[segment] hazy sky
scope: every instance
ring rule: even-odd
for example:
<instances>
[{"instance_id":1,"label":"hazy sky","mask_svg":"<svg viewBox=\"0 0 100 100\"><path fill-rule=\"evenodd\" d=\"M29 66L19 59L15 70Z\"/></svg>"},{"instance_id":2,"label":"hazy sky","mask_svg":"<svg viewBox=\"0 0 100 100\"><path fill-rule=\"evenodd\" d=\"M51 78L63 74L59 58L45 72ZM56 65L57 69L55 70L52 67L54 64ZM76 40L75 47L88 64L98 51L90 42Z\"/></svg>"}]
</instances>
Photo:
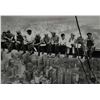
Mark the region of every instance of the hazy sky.
<instances>
[{"instance_id":1,"label":"hazy sky","mask_svg":"<svg viewBox=\"0 0 100 100\"><path fill-rule=\"evenodd\" d=\"M19 24L21 27L21 25L25 26L25 25L27 26L31 24L34 24L46 22L56 24L70 24L68 25L72 24L76 24L75 19L75 17L73 16L51 16L53 17L49 16L2 16L4 17L0 17L2 18L2 30L4 30L3 28L6 28L4 27L9 28L13 28L11 27L16 28L13 26L17 26L18 28ZM90 25L98 27L100 27L100 16L78 16L78 18L80 26L83 25Z\"/></svg>"},{"instance_id":2,"label":"hazy sky","mask_svg":"<svg viewBox=\"0 0 100 100\"><path fill-rule=\"evenodd\" d=\"M58 20L60 24L61 23L63 22L66 21L64 22L70 21L74 21L75 19L75 17L73 16L3 16L2 19L3 24L5 22L11 22L9 21L13 22L12 21L14 22L19 21L17 22L24 21L30 22L30 21L34 23L38 22L49 21L53 21ZM91 24L99 24L100 22L100 16L78 16L79 21L80 23Z\"/></svg>"}]
</instances>

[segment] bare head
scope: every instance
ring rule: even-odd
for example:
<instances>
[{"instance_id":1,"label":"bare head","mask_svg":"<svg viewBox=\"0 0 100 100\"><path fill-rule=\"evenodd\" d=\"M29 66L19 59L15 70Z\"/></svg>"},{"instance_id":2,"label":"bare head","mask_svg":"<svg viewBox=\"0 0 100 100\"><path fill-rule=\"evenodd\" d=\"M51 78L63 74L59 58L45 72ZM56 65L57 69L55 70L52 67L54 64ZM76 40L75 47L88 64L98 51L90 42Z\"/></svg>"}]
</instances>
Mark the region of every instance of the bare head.
<instances>
[{"instance_id":1,"label":"bare head","mask_svg":"<svg viewBox=\"0 0 100 100\"><path fill-rule=\"evenodd\" d=\"M18 34L16 35L21 35L21 32L19 31L15 32Z\"/></svg>"},{"instance_id":2,"label":"bare head","mask_svg":"<svg viewBox=\"0 0 100 100\"><path fill-rule=\"evenodd\" d=\"M62 32L61 37L64 41L65 37L65 34L63 33Z\"/></svg>"}]
</instances>

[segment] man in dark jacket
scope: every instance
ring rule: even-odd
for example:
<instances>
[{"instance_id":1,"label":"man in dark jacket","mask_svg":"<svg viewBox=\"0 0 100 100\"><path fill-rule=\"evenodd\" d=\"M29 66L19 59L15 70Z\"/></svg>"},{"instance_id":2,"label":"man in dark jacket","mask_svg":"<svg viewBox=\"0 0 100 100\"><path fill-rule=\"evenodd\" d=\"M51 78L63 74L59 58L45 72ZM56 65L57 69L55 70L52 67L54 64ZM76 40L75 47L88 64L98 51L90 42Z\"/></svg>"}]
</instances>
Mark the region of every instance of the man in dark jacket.
<instances>
[{"instance_id":1,"label":"man in dark jacket","mask_svg":"<svg viewBox=\"0 0 100 100\"><path fill-rule=\"evenodd\" d=\"M22 35L20 31L17 31L16 41L17 43L17 49L18 51L22 49L24 40Z\"/></svg>"},{"instance_id":2,"label":"man in dark jacket","mask_svg":"<svg viewBox=\"0 0 100 100\"><path fill-rule=\"evenodd\" d=\"M49 38L48 34L44 34L44 36L42 40L42 44L43 44L45 45L41 47L43 48L42 50L43 54L46 50L47 54L49 54L50 50L49 46L50 42L50 36Z\"/></svg>"},{"instance_id":3,"label":"man in dark jacket","mask_svg":"<svg viewBox=\"0 0 100 100\"><path fill-rule=\"evenodd\" d=\"M55 54L56 56L59 52L59 38L56 34L55 32L51 32L52 37L51 37L50 41L51 45L51 51L52 49Z\"/></svg>"},{"instance_id":4,"label":"man in dark jacket","mask_svg":"<svg viewBox=\"0 0 100 100\"><path fill-rule=\"evenodd\" d=\"M93 52L95 48L95 43L93 37L92 38L92 33L87 33L87 39L85 41L86 50L88 57L91 57Z\"/></svg>"},{"instance_id":5,"label":"man in dark jacket","mask_svg":"<svg viewBox=\"0 0 100 100\"><path fill-rule=\"evenodd\" d=\"M14 35L9 31L11 30L8 30L6 36L7 42L9 42L8 51L9 54L15 47L15 39Z\"/></svg>"}]
</instances>

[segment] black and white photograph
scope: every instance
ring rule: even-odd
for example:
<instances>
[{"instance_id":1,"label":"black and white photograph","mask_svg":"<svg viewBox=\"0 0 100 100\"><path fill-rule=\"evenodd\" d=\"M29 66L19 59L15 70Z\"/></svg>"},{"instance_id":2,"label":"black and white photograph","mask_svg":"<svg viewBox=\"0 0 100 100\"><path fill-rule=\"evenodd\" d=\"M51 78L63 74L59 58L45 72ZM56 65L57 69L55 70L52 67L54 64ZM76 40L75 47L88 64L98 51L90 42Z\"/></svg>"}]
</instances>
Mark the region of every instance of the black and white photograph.
<instances>
[{"instance_id":1,"label":"black and white photograph","mask_svg":"<svg viewBox=\"0 0 100 100\"><path fill-rule=\"evenodd\" d=\"M100 84L100 16L1 16L1 84Z\"/></svg>"}]
</instances>

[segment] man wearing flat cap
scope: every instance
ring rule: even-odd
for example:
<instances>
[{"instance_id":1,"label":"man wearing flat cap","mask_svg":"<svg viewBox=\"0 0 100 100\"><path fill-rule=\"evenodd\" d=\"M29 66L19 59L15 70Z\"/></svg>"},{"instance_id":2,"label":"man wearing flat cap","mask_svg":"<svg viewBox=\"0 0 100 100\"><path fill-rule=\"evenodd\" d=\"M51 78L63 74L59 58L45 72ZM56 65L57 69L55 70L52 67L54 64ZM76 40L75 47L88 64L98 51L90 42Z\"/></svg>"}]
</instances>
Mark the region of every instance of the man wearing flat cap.
<instances>
[{"instance_id":1,"label":"man wearing flat cap","mask_svg":"<svg viewBox=\"0 0 100 100\"><path fill-rule=\"evenodd\" d=\"M75 35L76 34L72 33L71 32L70 37L67 43L67 48L70 48L68 49L67 50L67 55L70 51L71 48L71 50L74 58L76 56L75 51L76 53L75 49L76 45L75 41L76 41Z\"/></svg>"},{"instance_id":2,"label":"man wearing flat cap","mask_svg":"<svg viewBox=\"0 0 100 100\"><path fill-rule=\"evenodd\" d=\"M22 49L23 45L24 39L21 32L19 31L15 32L17 33L16 38L17 45L17 49L18 51Z\"/></svg>"},{"instance_id":3,"label":"man wearing flat cap","mask_svg":"<svg viewBox=\"0 0 100 100\"><path fill-rule=\"evenodd\" d=\"M95 48L95 43L94 39L92 35L93 34L89 32L88 34L87 32L87 40L86 38L85 43L87 54L90 58L91 57L93 52Z\"/></svg>"},{"instance_id":4,"label":"man wearing flat cap","mask_svg":"<svg viewBox=\"0 0 100 100\"><path fill-rule=\"evenodd\" d=\"M56 32L51 32L51 44L58 44L59 42L59 38L56 34Z\"/></svg>"},{"instance_id":5,"label":"man wearing flat cap","mask_svg":"<svg viewBox=\"0 0 100 100\"><path fill-rule=\"evenodd\" d=\"M57 55L59 51L59 45L58 47L59 42L59 38L56 34L56 32L51 32L51 40L50 38L51 47L50 45L51 51L52 49L55 53L55 55Z\"/></svg>"},{"instance_id":6,"label":"man wearing flat cap","mask_svg":"<svg viewBox=\"0 0 100 100\"><path fill-rule=\"evenodd\" d=\"M7 33L6 36L7 40L9 44L8 48L8 52L6 53L10 53L13 49L15 45L15 35L10 32L10 30L9 30L5 33Z\"/></svg>"}]
</instances>

